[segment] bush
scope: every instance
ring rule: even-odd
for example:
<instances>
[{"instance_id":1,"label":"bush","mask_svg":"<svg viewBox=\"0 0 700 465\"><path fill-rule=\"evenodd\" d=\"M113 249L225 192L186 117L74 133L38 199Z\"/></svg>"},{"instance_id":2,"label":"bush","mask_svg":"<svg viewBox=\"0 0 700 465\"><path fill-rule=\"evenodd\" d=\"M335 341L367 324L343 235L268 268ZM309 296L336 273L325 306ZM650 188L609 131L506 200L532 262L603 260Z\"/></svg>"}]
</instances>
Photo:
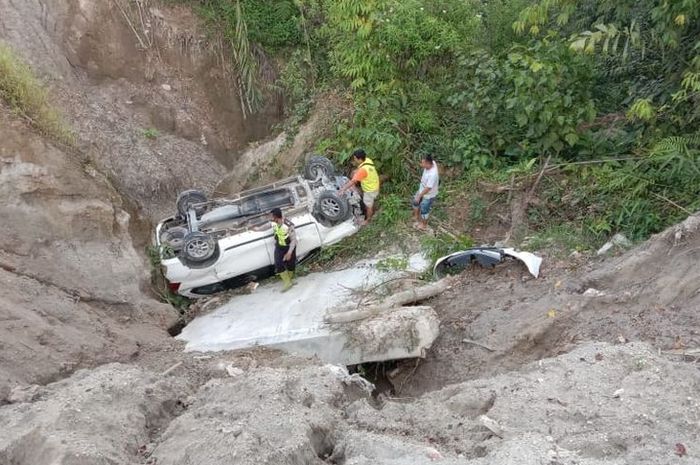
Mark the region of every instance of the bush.
<instances>
[{"instance_id":1,"label":"bush","mask_svg":"<svg viewBox=\"0 0 700 465\"><path fill-rule=\"evenodd\" d=\"M5 44L0 41L0 99L4 102L16 113L28 121L31 125L44 134L61 142L69 144L74 143L74 136L63 120L60 114L50 104L47 91L34 75L30 67L24 62Z\"/></svg>"}]
</instances>

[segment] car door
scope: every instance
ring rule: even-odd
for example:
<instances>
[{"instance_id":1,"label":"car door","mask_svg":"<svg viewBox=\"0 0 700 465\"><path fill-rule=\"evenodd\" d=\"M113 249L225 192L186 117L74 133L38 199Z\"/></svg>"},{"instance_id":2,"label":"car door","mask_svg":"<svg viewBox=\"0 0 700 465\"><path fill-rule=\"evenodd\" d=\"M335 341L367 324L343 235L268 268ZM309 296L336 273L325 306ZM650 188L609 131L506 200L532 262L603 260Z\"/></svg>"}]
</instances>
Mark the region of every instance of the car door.
<instances>
[{"instance_id":1,"label":"car door","mask_svg":"<svg viewBox=\"0 0 700 465\"><path fill-rule=\"evenodd\" d=\"M297 249L297 257L302 258L311 252L320 248L321 246L321 238L317 227L317 223L311 214L306 214L293 219L298 242Z\"/></svg>"},{"instance_id":2,"label":"car door","mask_svg":"<svg viewBox=\"0 0 700 465\"><path fill-rule=\"evenodd\" d=\"M251 273L255 271L263 269L273 264L273 257L267 244L272 241L272 228L271 230L262 232L254 231L248 231L228 237L220 242L222 257L216 264L216 274L219 279L223 280Z\"/></svg>"},{"instance_id":3,"label":"car door","mask_svg":"<svg viewBox=\"0 0 700 465\"><path fill-rule=\"evenodd\" d=\"M297 258L301 259L310 252L321 247L321 239L317 227L317 223L311 214L305 214L289 218L295 227L297 238ZM274 260L275 238L274 237L266 241L268 252L272 258L274 264Z\"/></svg>"}]
</instances>

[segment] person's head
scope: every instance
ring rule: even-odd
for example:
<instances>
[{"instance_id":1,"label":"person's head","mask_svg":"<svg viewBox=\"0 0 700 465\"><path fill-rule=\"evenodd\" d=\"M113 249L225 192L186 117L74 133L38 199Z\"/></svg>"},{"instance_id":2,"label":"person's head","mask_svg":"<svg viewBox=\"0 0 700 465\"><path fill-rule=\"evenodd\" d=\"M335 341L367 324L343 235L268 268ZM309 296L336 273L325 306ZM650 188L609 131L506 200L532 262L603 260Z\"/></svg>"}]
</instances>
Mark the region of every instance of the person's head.
<instances>
[{"instance_id":1,"label":"person's head","mask_svg":"<svg viewBox=\"0 0 700 465\"><path fill-rule=\"evenodd\" d=\"M271 214L272 221L277 223L280 224L283 222L283 216L282 212L280 208L276 208L272 209Z\"/></svg>"},{"instance_id":2,"label":"person's head","mask_svg":"<svg viewBox=\"0 0 700 465\"><path fill-rule=\"evenodd\" d=\"M420 164L423 169L428 169L432 168L434 164L434 160L432 155L430 154L426 154L421 157L421 159Z\"/></svg>"},{"instance_id":3,"label":"person's head","mask_svg":"<svg viewBox=\"0 0 700 465\"><path fill-rule=\"evenodd\" d=\"M366 152L362 149L358 149L353 152L352 156L352 160L355 165L358 165L362 163L366 160Z\"/></svg>"}]
</instances>

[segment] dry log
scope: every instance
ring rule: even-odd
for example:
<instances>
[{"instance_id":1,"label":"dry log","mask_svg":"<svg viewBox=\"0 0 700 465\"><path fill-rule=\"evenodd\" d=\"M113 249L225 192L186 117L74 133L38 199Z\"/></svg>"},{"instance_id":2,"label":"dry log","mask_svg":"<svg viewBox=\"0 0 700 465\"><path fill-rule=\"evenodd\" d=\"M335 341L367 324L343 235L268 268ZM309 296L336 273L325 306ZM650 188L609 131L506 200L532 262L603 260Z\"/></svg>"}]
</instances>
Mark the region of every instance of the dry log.
<instances>
[{"instance_id":1,"label":"dry log","mask_svg":"<svg viewBox=\"0 0 700 465\"><path fill-rule=\"evenodd\" d=\"M380 303L372 304L360 309L345 309L328 315L323 319L327 323L343 323L355 321L370 317L384 312L389 309L403 306L409 304L420 302L443 292L453 284L454 278L448 277L433 283L397 293L389 297Z\"/></svg>"}]
</instances>

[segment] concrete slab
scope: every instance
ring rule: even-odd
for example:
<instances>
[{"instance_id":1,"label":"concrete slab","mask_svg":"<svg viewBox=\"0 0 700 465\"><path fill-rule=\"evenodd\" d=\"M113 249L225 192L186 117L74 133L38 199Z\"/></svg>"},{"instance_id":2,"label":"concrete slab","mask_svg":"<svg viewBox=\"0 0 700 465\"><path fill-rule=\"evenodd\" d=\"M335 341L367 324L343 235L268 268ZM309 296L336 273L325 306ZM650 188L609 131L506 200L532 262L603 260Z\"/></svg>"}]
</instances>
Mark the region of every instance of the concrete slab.
<instances>
[{"instance_id":1,"label":"concrete slab","mask_svg":"<svg viewBox=\"0 0 700 465\"><path fill-rule=\"evenodd\" d=\"M326 362L348 365L372 361L405 358L421 356L438 335L438 319L430 307L419 307L409 310L403 309L350 325L330 325L323 323L324 316L332 309L350 300L353 290L372 286L402 273L378 271L372 262L365 262L347 270L325 273L314 273L299 279L297 285L284 294L280 292L281 284L274 283L259 287L255 293L235 297L210 313L199 317L184 328L178 339L186 341L186 351L213 351L243 349L258 346L264 346L306 356L315 356ZM418 272L421 265L428 265L414 256L410 263ZM370 340L381 341L382 344L366 344Z\"/></svg>"}]
</instances>

